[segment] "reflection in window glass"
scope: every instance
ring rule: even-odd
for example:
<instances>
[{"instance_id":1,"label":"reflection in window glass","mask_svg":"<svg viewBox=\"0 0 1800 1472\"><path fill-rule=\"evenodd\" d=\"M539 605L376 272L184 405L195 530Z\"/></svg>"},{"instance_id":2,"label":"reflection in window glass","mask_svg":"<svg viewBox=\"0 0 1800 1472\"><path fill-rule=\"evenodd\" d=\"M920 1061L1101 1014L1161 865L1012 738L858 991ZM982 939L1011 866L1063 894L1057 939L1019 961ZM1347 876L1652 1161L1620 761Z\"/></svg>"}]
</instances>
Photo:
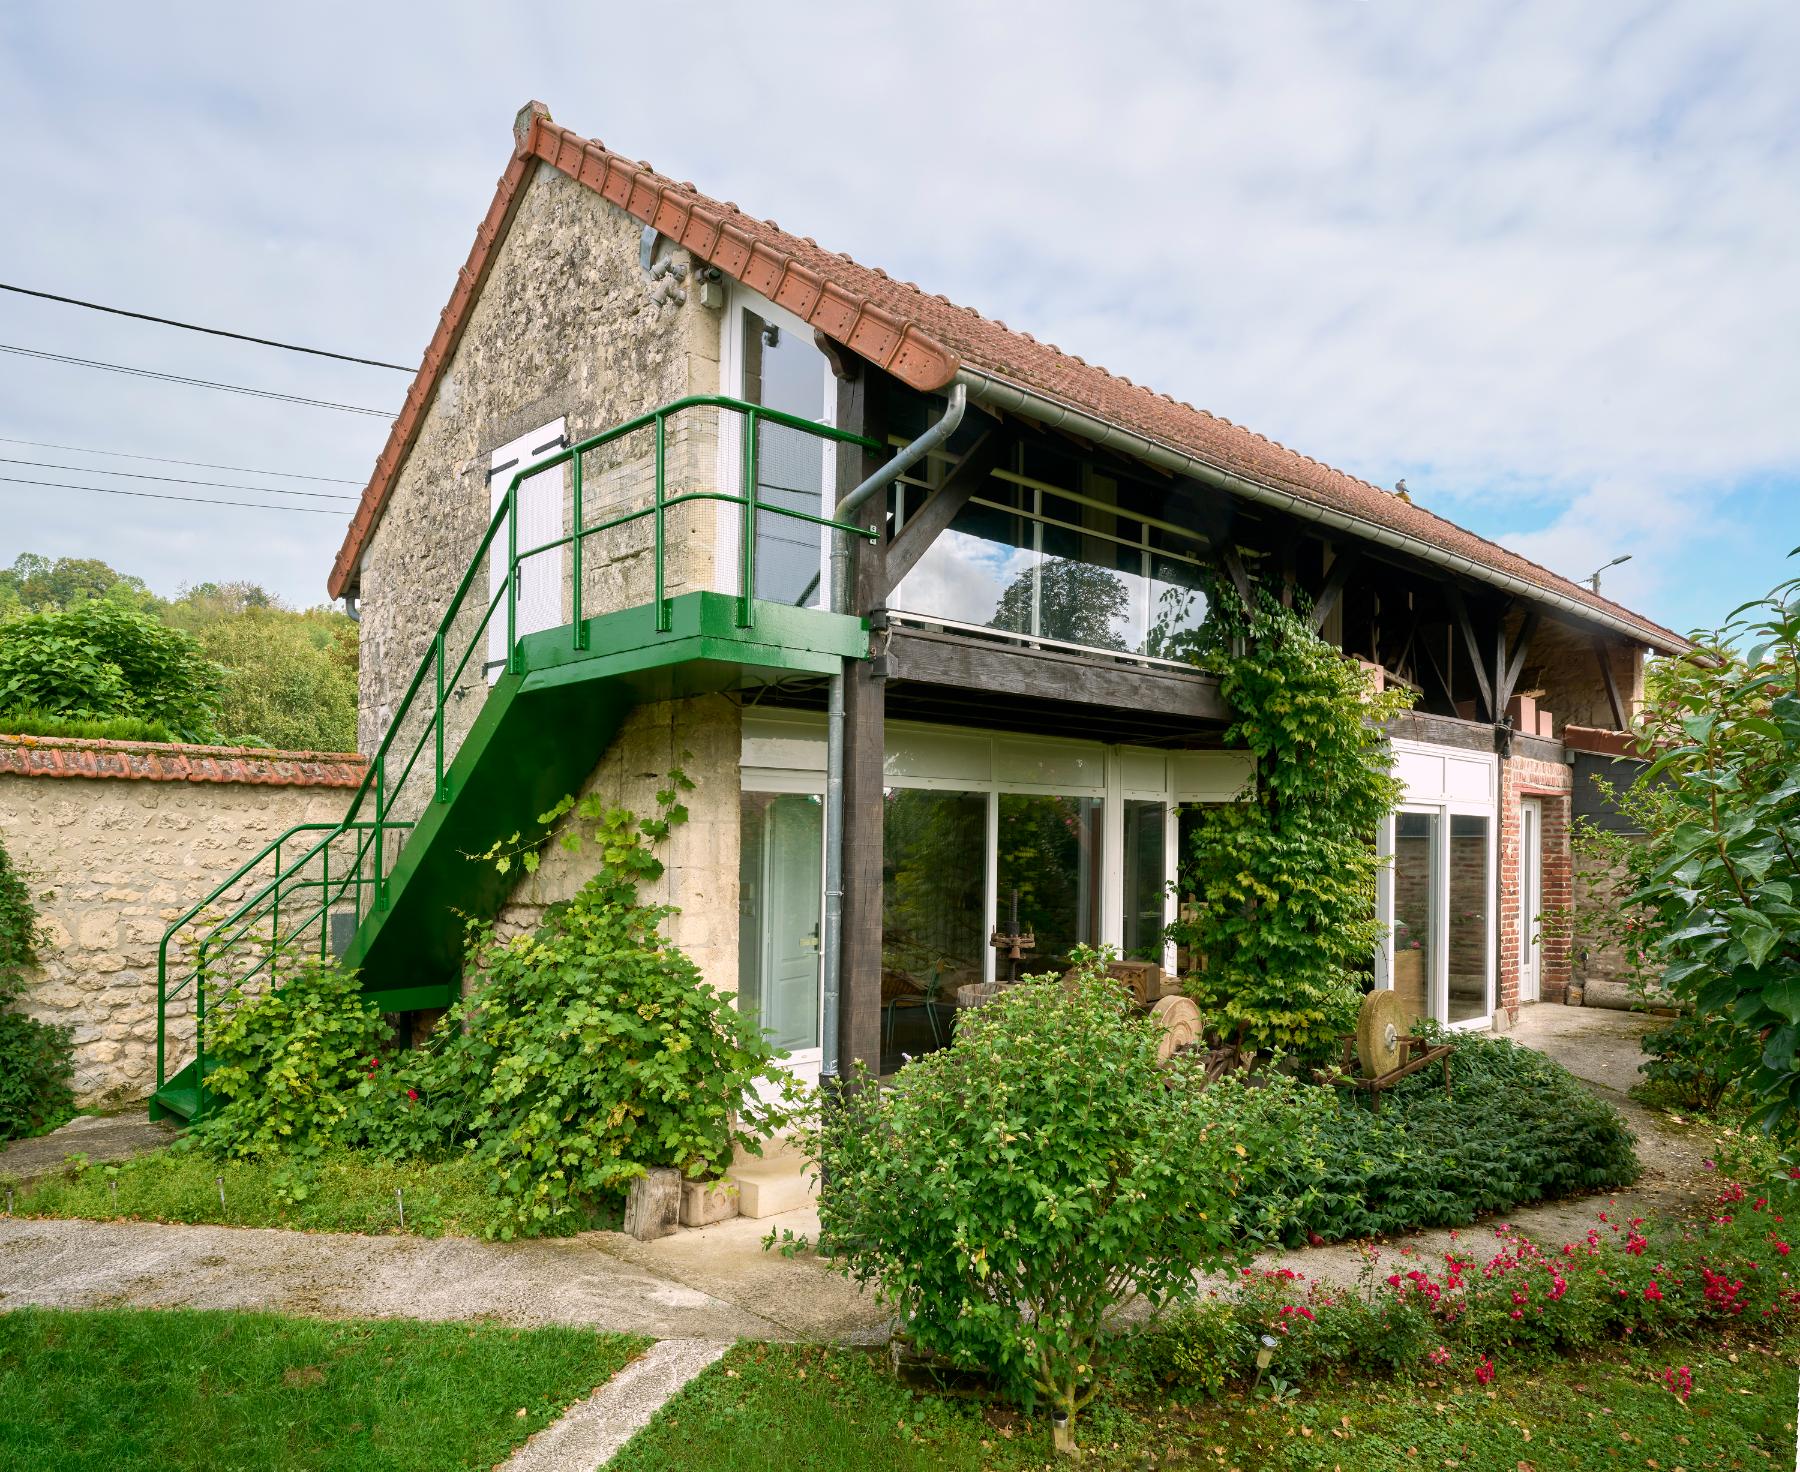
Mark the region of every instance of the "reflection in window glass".
<instances>
[{"instance_id":1,"label":"reflection in window glass","mask_svg":"<svg viewBox=\"0 0 1800 1472\"><path fill-rule=\"evenodd\" d=\"M794 334L745 310L743 317L744 397L748 401L816 422L823 414L827 362L808 336ZM818 526L769 511L758 511L755 596L796 606L819 606L824 555ZM758 428L757 463L758 499L766 505L818 516L828 514L823 499L827 443L815 435L764 421Z\"/></svg>"},{"instance_id":2,"label":"reflection in window glass","mask_svg":"<svg viewBox=\"0 0 1800 1472\"><path fill-rule=\"evenodd\" d=\"M740 824L739 1009L745 1016L757 1019L772 1042L786 1051L819 1047L819 977L823 808L818 796L743 793L741 798Z\"/></svg>"},{"instance_id":3,"label":"reflection in window glass","mask_svg":"<svg viewBox=\"0 0 1800 1472\"><path fill-rule=\"evenodd\" d=\"M1207 605L1198 565L1185 560L1151 553L1150 560L1151 575L1148 586L1148 631L1144 639L1143 652L1154 657L1179 658L1184 652L1187 638L1200 628L1206 616Z\"/></svg>"},{"instance_id":4,"label":"reflection in window glass","mask_svg":"<svg viewBox=\"0 0 1800 1472\"><path fill-rule=\"evenodd\" d=\"M1487 996L1487 963L1490 933L1488 900L1489 822L1486 816L1454 815L1450 818L1448 874L1448 1021L1455 1022L1485 1017L1489 1011Z\"/></svg>"},{"instance_id":5,"label":"reflection in window glass","mask_svg":"<svg viewBox=\"0 0 1800 1472\"><path fill-rule=\"evenodd\" d=\"M1038 560L1034 524L1020 512L972 502L964 507L890 596L893 607L926 616L1023 633L1031 633L1033 573ZM1014 502L1021 493L995 482L987 499Z\"/></svg>"},{"instance_id":6,"label":"reflection in window glass","mask_svg":"<svg viewBox=\"0 0 1800 1472\"><path fill-rule=\"evenodd\" d=\"M884 1073L894 1070L902 1053L916 1055L950 1041L957 987L983 980L988 936L985 911L986 794L889 788L886 793L884 827L882 992Z\"/></svg>"},{"instance_id":7,"label":"reflection in window glass","mask_svg":"<svg viewBox=\"0 0 1800 1472\"><path fill-rule=\"evenodd\" d=\"M1124 917L1123 952L1127 959L1161 962L1163 951L1162 935L1166 892L1165 806L1161 801L1127 800L1123 806L1124 888Z\"/></svg>"},{"instance_id":8,"label":"reflection in window glass","mask_svg":"<svg viewBox=\"0 0 1800 1472\"><path fill-rule=\"evenodd\" d=\"M1036 947L1019 965L1019 975L1062 969L1075 945L1097 943L1102 872L1101 837L1102 800L1095 798L1003 793L999 798L998 879L995 925L1010 928L1015 900L1020 924L1035 933Z\"/></svg>"},{"instance_id":9,"label":"reflection in window glass","mask_svg":"<svg viewBox=\"0 0 1800 1472\"><path fill-rule=\"evenodd\" d=\"M1394 925L1392 938L1393 986L1408 1020L1430 1015L1430 982L1434 973L1435 937L1433 923L1439 824L1438 814L1402 812L1396 816L1393 864Z\"/></svg>"}]
</instances>

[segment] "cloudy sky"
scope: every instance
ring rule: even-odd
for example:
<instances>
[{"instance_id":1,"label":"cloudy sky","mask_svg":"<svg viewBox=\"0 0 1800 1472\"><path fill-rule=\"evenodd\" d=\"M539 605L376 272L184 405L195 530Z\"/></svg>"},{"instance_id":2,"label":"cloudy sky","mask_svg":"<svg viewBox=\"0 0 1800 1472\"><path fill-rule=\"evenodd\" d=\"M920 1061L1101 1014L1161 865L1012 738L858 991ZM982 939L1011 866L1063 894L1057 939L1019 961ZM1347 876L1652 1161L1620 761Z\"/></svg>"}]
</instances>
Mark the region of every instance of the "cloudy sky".
<instances>
[{"instance_id":1,"label":"cloudy sky","mask_svg":"<svg viewBox=\"0 0 1800 1472\"><path fill-rule=\"evenodd\" d=\"M1393 0L1036 4L480 5L135 6L21 0L0 12L0 281L401 363L417 363L506 160L515 108L541 97L560 121L820 241L1384 485L1404 475L1419 501L1574 577L1627 552L1605 589L1679 629L1708 623L1778 579L1800 530L1800 7L1792 4L1402 4ZM350 503L379 450L385 418L150 381L0 351L0 563L22 551L102 557L167 593L190 581L251 577L299 605L319 601ZM0 343L392 412L406 376L195 336L0 293ZM304 482L31 448L19 439L341 479ZM32 480L312 507L283 513L22 484ZM75 464L230 483L208 488L71 471Z\"/></svg>"}]
</instances>

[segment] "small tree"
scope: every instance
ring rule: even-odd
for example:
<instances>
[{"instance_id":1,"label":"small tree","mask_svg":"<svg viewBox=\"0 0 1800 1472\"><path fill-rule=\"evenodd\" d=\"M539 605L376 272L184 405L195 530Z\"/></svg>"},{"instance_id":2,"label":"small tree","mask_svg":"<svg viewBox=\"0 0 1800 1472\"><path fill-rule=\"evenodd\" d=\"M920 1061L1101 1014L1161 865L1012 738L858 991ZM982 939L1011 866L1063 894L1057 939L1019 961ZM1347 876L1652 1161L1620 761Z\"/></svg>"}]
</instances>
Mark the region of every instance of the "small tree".
<instances>
[{"instance_id":1,"label":"small tree","mask_svg":"<svg viewBox=\"0 0 1800 1472\"><path fill-rule=\"evenodd\" d=\"M1742 608L1692 656L1673 663L1658 681L1643 721L1647 752L1659 754L1641 781L1666 780L1667 801L1649 842L1649 881L1632 898L1651 922L1663 987L1693 1007L1696 1020L1729 1037L1729 1074L1755 1104L1761 1124L1790 1137L1800 1132L1800 787L1800 580L1792 580Z\"/></svg>"},{"instance_id":2,"label":"small tree","mask_svg":"<svg viewBox=\"0 0 1800 1472\"><path fill-rule=\"evenodd\" d=\"M1135 1011L1090 951L1070 980L1032 978L961 1018L952 1046L912 1062L887 1089L862 1078L811 1139L828 1181L820 1202L821 1238L835 1250L834 1265L900 1312L915 1345L964 1367L987 1367L1028 1404L1040 1397L1073 1418L1090 1397L1109 1347L1108 1331L1128 1304L1143 1298L1155 1310L1191 1295L1195 1271L1218 1266L1231 1255L1231 1197L1243 1157L1279 1147L1276 1138L1249 1141L1210 1125L1195 1064L1183 1056L1158 1066L1159 1028Z\"/></svg>"},{"instance_id":3,"label":"small tree","mask_svg":"<svg viewBox=\"0 0 1800 1472\"><path fill-rule=\"evenodd\" d=\"M1225 739L1252 754L1254 772L1244 800L1198 808L1194 837L1180 869L1183 891L1200 897L1196 912L1171 928L1174 936L1202 959L1187 985L1213 1028L1247 1046L1324 1054L1351 1022L1361 990L1359 976L1382 937L1375 902L1380 860L1374 836L1400 799L1402 785L1393 777L1385 724L1411 702L1405 690L1374 693L1364 668L1333 650L1298 613L1263 595L1252 613L1231 590L1218 589L1206 625L1187 643L1188 656L1219 673L1223 694L1235 717Z\"/></svg>"}]
</instances>

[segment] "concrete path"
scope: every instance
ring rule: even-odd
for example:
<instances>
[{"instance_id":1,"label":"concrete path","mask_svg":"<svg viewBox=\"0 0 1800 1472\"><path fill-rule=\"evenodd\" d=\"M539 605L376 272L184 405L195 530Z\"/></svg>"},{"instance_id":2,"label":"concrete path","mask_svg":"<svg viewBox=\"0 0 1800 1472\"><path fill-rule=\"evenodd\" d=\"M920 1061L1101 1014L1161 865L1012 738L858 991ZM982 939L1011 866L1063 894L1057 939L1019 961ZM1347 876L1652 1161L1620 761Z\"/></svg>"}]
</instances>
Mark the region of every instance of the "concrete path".
<instances>
[{"instance_id":1,"label":"concrete path","mask_svg":"<svg viewBox=\"0 0 1800 1472\"><path fill-rule=\"evenodd\" d=\"M524 1325L562 1323L669 1338L868 1341L886 1337L886 1319L865 1298L814 1262L768 1259L749 1232L726 1233L710 1254L704 1239L721 1227L675 1237L667 1271L627 1260L614 1247L655 1265L656 1254L614 1232L507 1244L453 1238L370 1237L214 1226L0 1217L0 1310L21 1306L253 1309L333 1317L406 1317L430 1320L483 1318Z\"/></svg>"},{"instance_id":2,"label":"concrete path","mask_svg":"<svg viewBox=\"0 0 1800 1472\"><path fill-rule=\"evenodd\" d=\"M109 1164L146 1154L171 1144L177 1131L167 1122L151 1122L142 1110L114 1116L80 1116L49 1134L0 1146L0 1183L18 1186L61 1169L68 1155L84 1154L91 1164Z\"/></svg>"},{"instance_id":3,"label":"concrete path","mask_svg":"<svg viewBox=\"0 0 1800 1472\"><path fill-rule=\"evenodd\" d=\"M727 1351L729 1345L704 1340L668 1339L659 1342L555 1422L531 1438L498 1468L498 1472L596 1472L680 1390Z\"/></svg>"}]
</instances>

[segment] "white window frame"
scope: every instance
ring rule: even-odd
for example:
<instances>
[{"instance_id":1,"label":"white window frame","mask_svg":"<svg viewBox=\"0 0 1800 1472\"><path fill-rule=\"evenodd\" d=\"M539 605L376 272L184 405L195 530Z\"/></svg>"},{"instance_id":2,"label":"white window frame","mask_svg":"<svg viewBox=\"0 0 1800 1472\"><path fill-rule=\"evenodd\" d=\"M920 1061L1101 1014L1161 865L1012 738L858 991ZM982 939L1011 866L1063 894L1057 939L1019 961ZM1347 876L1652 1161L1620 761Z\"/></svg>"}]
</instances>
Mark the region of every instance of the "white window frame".
<instances>
[{"instance_id":1,"label":"white window frame","mask_svg":"<svg viewBox=\"0 0 1800 1472\"><path fill-rule=\"evenodd\" d=\"M750 310L765 322L810 343L814 330L799 317L740 284L732 282L727 288L720 335L720 382L723 395L740 400L745 399L743 314ZM716 509L717 570L713 587L734 594L740 593L740 536L742 509L738 504L719 502ZM716 485L728 494L743 495L743 414L721 409L717 446ZM821 377L818 422L836 428L837 386L828 359L820 352ZM833 508L837 474L837 442L822 439L823 516ZM832 607L830 535L820 532L820 608Z\"/></svg>"}]
</instances>

